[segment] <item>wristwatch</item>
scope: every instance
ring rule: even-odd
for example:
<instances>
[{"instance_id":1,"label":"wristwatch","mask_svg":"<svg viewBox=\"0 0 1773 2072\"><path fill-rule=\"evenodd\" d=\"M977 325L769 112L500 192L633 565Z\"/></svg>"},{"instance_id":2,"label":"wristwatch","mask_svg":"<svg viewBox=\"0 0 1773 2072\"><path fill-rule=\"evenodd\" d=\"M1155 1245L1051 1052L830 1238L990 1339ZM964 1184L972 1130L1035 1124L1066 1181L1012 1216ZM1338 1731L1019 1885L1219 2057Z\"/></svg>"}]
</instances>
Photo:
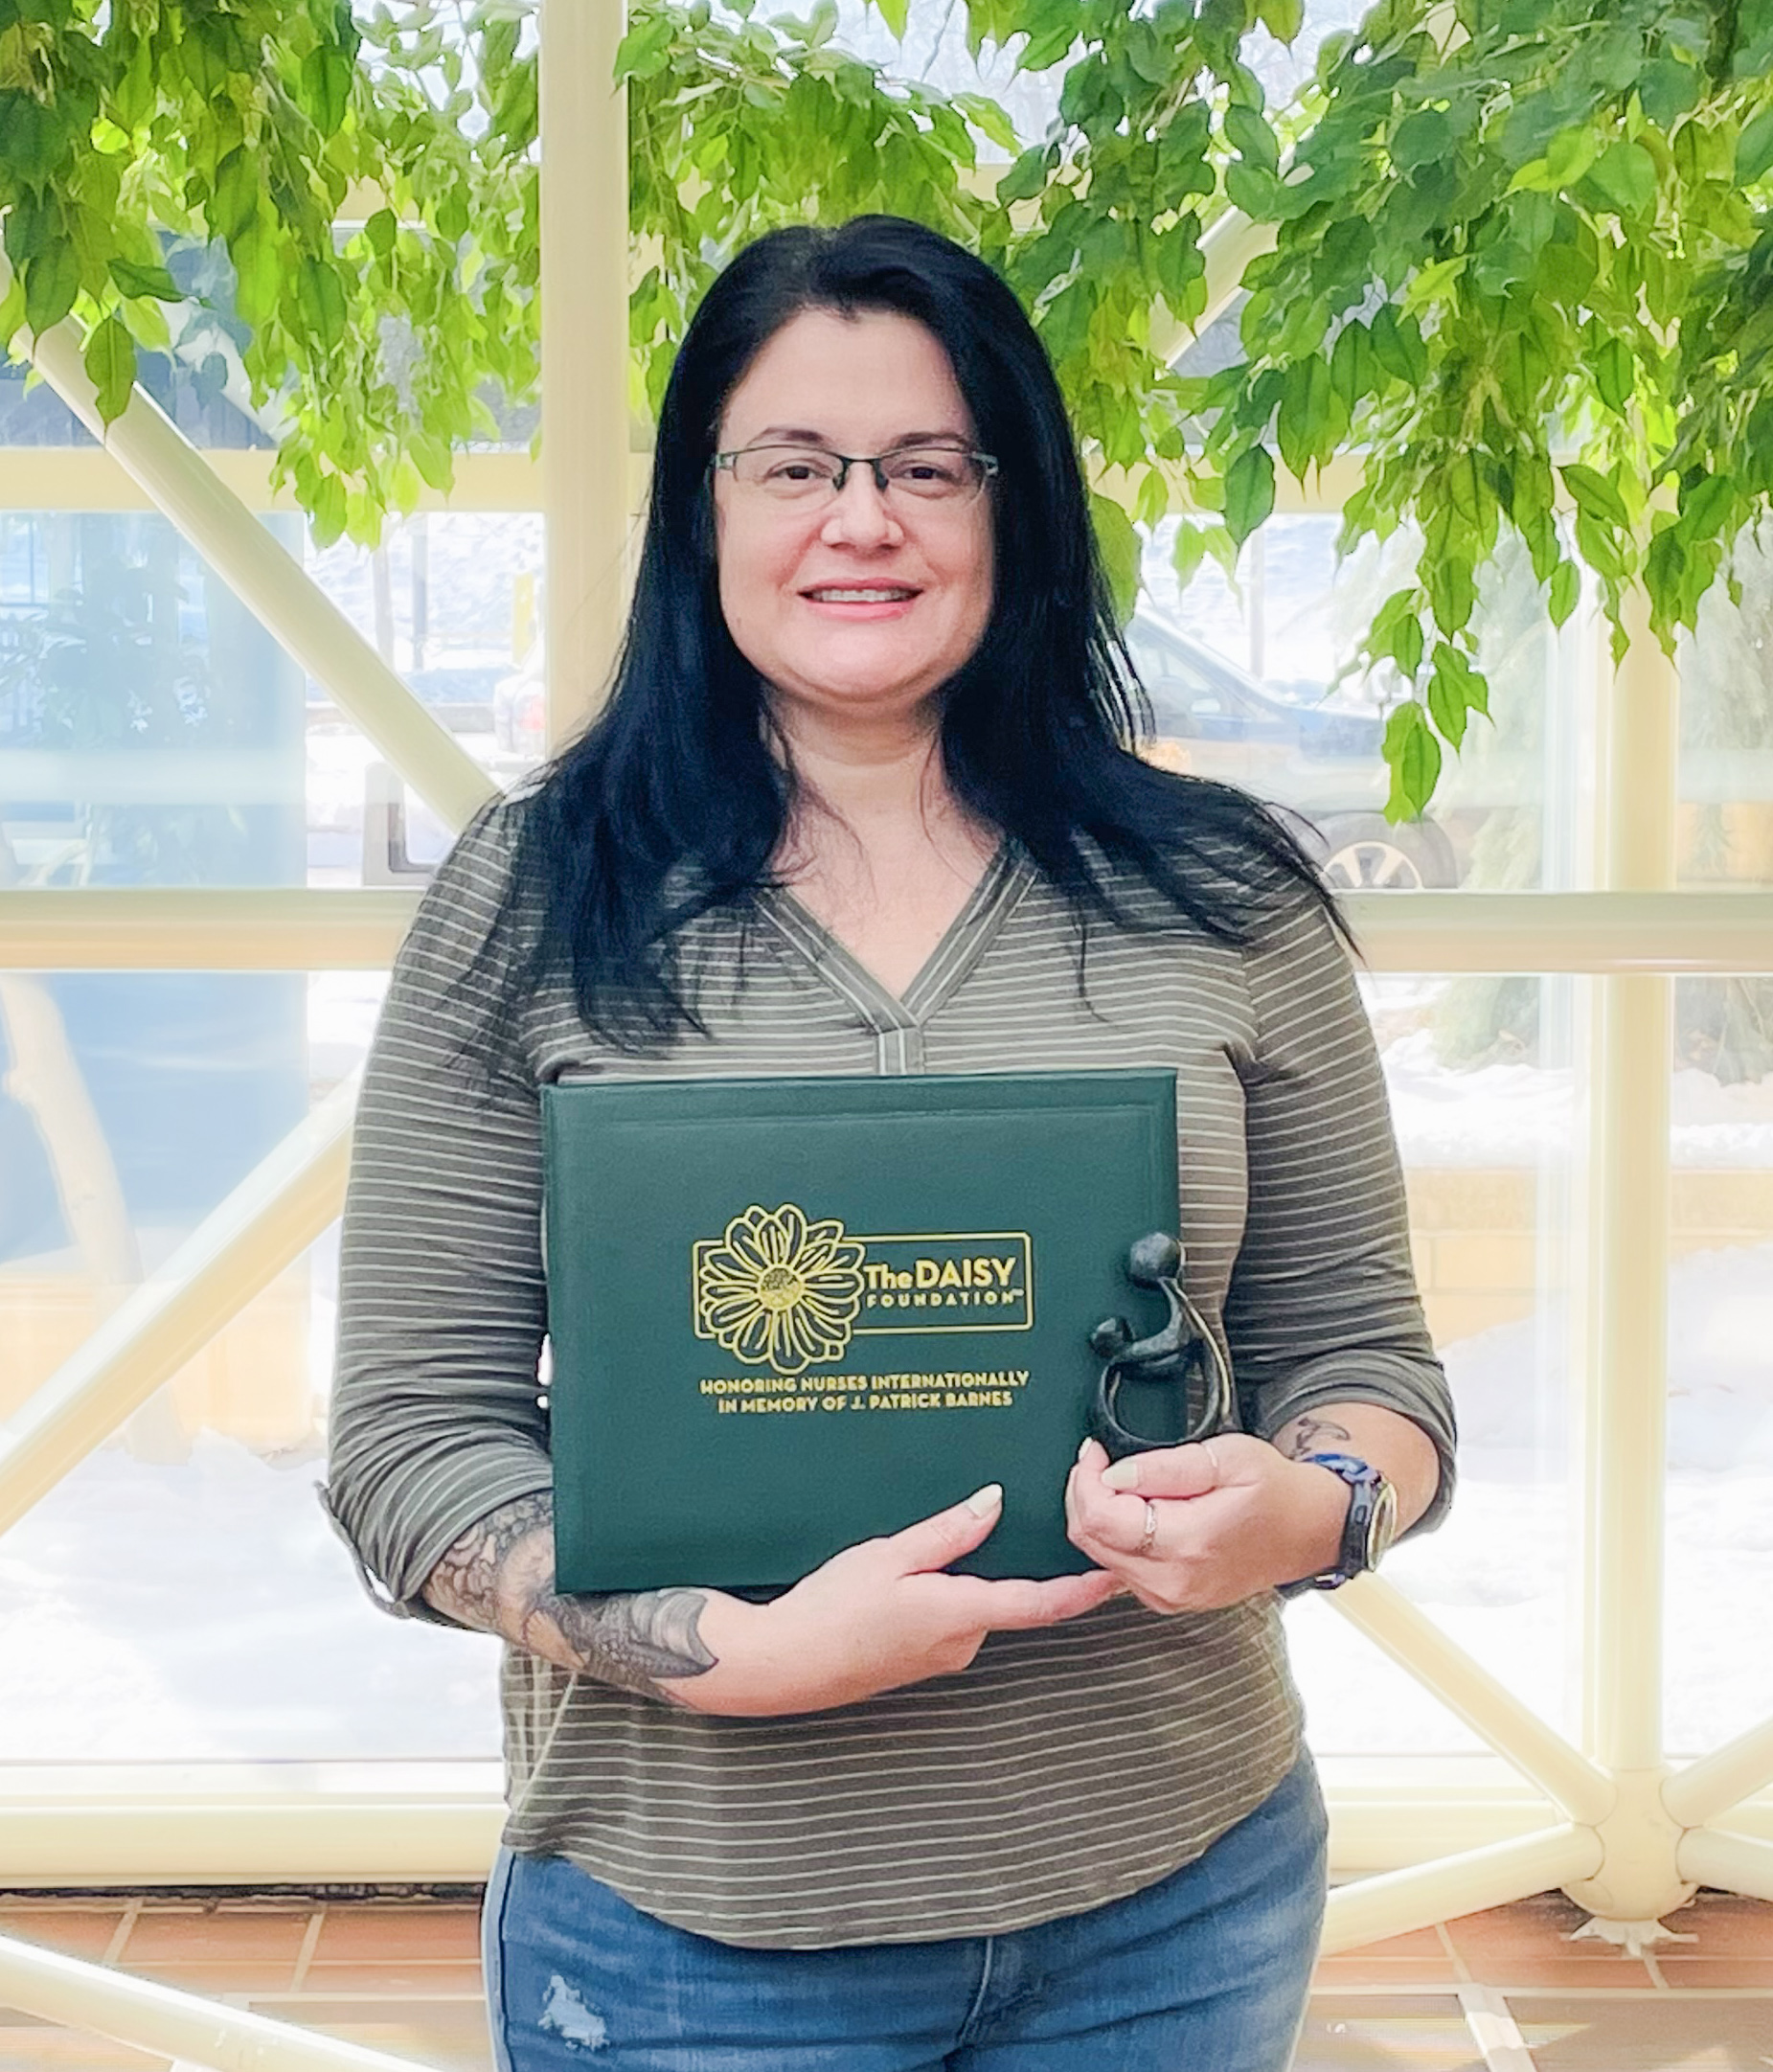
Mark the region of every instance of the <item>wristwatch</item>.
<instances>
[{"instance_id":1,"label":"wristwatch","mask_svg":"<svg viewBox=\"0 0 1773 2072\"><path fill-rule=\"evenodd\" d=\"M1378 1469L1353 1455L1336 1452L1321 1452L1302 1457L1305 1464L1318 1466L1339 1476L1350 1487L1349 1506L1334 1568L1280 1587L1282 1595L1290 1597L1308 1589L1334 1590L1360 1574L1375 1568L1398 1536L1397 1493Z\"/></svg>"}]
</instances>

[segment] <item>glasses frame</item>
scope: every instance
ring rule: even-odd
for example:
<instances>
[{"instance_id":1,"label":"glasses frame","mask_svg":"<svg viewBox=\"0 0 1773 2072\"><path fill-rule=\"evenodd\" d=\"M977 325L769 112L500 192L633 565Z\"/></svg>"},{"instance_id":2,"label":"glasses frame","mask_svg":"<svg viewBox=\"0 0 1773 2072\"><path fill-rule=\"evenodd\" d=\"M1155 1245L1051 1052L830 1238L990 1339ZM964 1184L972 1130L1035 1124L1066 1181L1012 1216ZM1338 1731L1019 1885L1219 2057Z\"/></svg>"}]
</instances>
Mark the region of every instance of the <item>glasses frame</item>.
<instances>
[{"instance_id":1,"label":"glasses frame","mask_svg":"<svg viewBox=\"0 0 1773 2072\"><path fill-rule=\"evenodd\" d=\"M840 497L852 467L868 467L872 471L877 492L885 499L891 488L882 464L902 454L928 451L950 453L976 463L982 471L977 487L962 499L908 497L912 503L947 504L953 509L967 509L976 502L1000 470L997 457L981 451L925 442L893 448L875 456L848 456L830 448L802 442L773 441L714 454L709 472L732 471L737 486L736 463L746 454L786 451L823 454L839 463L838 472L830 487L830 502ZM815 498L772 498L786 505L801 501L815 506Z\"/></svg>"}]
</instances>

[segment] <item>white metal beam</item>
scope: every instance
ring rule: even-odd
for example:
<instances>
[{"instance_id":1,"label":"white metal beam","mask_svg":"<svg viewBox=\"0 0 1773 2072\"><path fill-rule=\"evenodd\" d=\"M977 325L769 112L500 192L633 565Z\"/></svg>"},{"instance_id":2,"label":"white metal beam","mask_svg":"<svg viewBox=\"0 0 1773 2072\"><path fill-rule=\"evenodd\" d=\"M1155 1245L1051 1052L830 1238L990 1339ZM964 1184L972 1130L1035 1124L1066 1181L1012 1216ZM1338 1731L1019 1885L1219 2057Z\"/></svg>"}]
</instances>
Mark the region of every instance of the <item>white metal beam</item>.
<instances>
[{"instance_id":1,"label":"white metal beam","mask_svg":"<svg viewBox=\"0 0 1773 2072\"><path fill-rule=\"evenodd\" d=\"M343 1202L356 1089L354 1079L338 1087L207 1217L157 1272L138 1286L0 1428L0 1535L6 1531L202 1347L335 1218Z\"/></svg>"},{"instance_id":2,"label":"white metal beam","mask_svg":"<svg viewBox=\"0 0 1773 2072\"><path fill-rule=\"evenodd\" d=\"M1330 1604L1534 1783L1552 1797L1572 1821L1591 1826L1603 1820L1617 1796L1610 1781L1486 1670L1398 1589L1376 1575L1368 1575L1336 1593Z\"/></svg>"},{"instance_id":3,"label":"white metal beam","mask_svg":"<svg viewBox=\"0 0 1773 2072\"><path fill-rule=\"evenodd\" d=\"M1684 1835L1678 1849L1678 1874L1691 1884L1711 1886L1773 1902L1773 1842L1703 1827Z\"/></svg>"},{"instance_id":4,"label":"white metal beam","mask_svg":"<svg viewBox=\"0 0 1773 2072\"><path fill-rule=\"evenodd\" d=\"M620 637L625 602L625 553L629 528L628 431L628 155L625 90L613 84L615 51L625 30L625 0L545 0L540 18L542 468L545 497L548 739L556 745L577 733L602 706Z\"/></svg>"},{"instance_id":5,"label":"white metal beam","mask_svg":"<svg viewBox=\"0 0 1773 2072\"><path fill-rule=\"evenodd\" d=\"M1672 1061L1672 980L1663 972L1637 971L1603 980L1590 1081L1591 1242L1587 1254L1592 1355L1582 1382L1583 1731L1587 1752L1617 1781L1627 1816L1608 1838L1604 1877L1571 1888L1571 1897L1596 1913L1625 1921L1657 1918L1688 1896L1675 1865L1678 1828L1664 1813L1659 1788L1663 1761L1668 1283L1671 1213L1670 1108ZM1629 647L1604 703L1604 773L1600 789L1603 882L1614 892L1665 897L1674 878L1674 825L1679 764L1677 672L1649 630L1648 597L1638 588L1625 601Z\"/></svg>"},{"instance_id":6,"label":"white metal beam","mask_svg":"<svg viewBox=\"0 0 1773 2072\"><path fill-rule=\"evenodd\" d=\"M1462 1914L1510 1902L1593 1874L1600 1866L1603 1851L1591 1829L1563 1824L1529 1836L1335 1887L1330 1895L1321 1951L1327 1955L1429 1925Z\"/></svg>"},{"instance_id":7,"label":"white metal beam","mask_svg":"<svg viewBox=\"0 0 1773 2072\"><path fill-rule=\"evenodd\" d=\"M7 446L0 475L0 512L146 512L159 509L152 495L126 471L113 453L101 446ZM466 450L453 455L454 486L446 495L423 486L417 506L422 512L522 512L541 510L540 468L526 450ZM290 484L270 488L275 454L267 448L204 448L203 461L244 506L254 512L296 512L301 509Z\"/></svg>"},{"instance_id":8,"label":"white metal beam","mask_svg":"<svg viewBox=\"0 0 1773 2072\"><path fill-rule=\"evenodd\" d=\"M0 1937L0 2004L76 2030L93 2032L136 2049L217 2072L413 2072L414 2061L377 2052L10 1938Z\"/></svg>"},{"instance_id":9,"label":"white metal beam","mask_svg":"<svg viewBox=\"0 0 1773 2072\"><path fill-rule=\"evenodd\" d=\"M0 969L133 969L321 970L389 968L419 903L420 892L396 889L128 888L0 893Z\"/></svg>"},{"instance_id":10,"label":"white metal beam","mask_svg":"<svg viewBox=\"0 0 1773 2072\"><path fill-rule=\"evenodd\" d=\"M1375 971L1461 973L1663 971L1738 973L1773 970L1773 895L1753 893L1502 893L1344 894L1337 902L1355 929L1367 965ZM408 924L418 895L404 891L197 888L101 888L0 893L0 969L157 968L284 970L387 967Z\"/></svg>"},{"instance_id":11,"label":"white metal beam","mask_svg":"<svg viewBox=\"0 0 1773 2072\"><path fill-rule=\"evenodd\" d=\"M138 385L123 414L106 429L99 413L96 390L82 364L80 336L71 318L35 337L30 352L38 372L294 659L320 682L448 826L460 829L496 789L487 773L419 701L351 623L209 466L205 459ZM9 291L13 275L0 255L0 298Z\"/></svg>"},{"instance_id":12,"label":"white metal beam","mask_svg":"<svg viewBox=\"0 0 1773 2072\"><path fill-rule=\"evenodd\" d=\"M1671 1777L1663 1786L1662 1800L1671 1817L1684 1827L1696 1828L1740 1806L1752 1795L1773 1784L1773 1721L1771 1718Z\"/></svg>"}]
</instances>

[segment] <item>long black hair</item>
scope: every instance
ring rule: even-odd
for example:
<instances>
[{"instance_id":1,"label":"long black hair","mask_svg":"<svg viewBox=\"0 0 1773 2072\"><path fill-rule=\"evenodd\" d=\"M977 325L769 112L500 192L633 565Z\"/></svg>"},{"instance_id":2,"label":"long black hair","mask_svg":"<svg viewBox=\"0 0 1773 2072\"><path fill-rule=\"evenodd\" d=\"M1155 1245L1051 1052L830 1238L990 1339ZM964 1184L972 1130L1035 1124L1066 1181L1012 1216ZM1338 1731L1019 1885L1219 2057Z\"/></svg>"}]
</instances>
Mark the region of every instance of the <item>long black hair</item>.
<instances>
[{"instance_id":1,"label":"long black hair","mask_svg":"<svg viewBox=\"0 0 1773 2072\"><path fill-rule=\"evenodd\" d=\"M598 1034L625 1050L649 1049L699 1025L694 981L675 947L678 930L714 907L744 912L768 885L793 799L794 776L765 738L762 682L730 637L718 602L710 467L725 402L763 345L790 319L807 309L895 312L921 323L943 347L981 445L1000 462L989 490L995 575L992 609L979 647L942 690L941 747L946 780L963 807L1013 840L1077 912L1082 942L1092 924L1136 925L1113 881L1130 868L1175 915L1225 941L1247 941L1288 890L1330 903L1306 854L1281 823L1239 790L1153 769L1130 751L1149 723L1148 706L1115 622L1071 429L1046 353L1011 289L986 263L944 237L907 219L875 214L832 228L788 227L766 234L739 253L711 285L691 321L663 398L637 582L608 702L590 729L559 754L519 808L506 921L524 914L529 946L505 980L508 1009L549 968L569 975L581 1015Z\"/></svg>"}]
</instances>

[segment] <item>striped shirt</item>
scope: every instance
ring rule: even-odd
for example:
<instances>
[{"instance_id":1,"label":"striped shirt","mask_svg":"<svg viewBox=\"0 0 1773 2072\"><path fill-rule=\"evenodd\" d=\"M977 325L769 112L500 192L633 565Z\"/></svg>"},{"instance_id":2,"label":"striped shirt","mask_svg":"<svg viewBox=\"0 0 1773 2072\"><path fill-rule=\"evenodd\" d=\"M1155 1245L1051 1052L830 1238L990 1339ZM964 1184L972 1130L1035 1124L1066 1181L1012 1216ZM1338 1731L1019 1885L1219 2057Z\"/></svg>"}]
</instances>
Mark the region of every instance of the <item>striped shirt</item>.
<instances>
[{"instance_id":1,"label":"striped shirt","mask_svg":"<svg viewBox=\"0 0 1773 2072\"><path fill-rule=\"evenodd\" d=\"M1157 1066L1177 1074L1182 1228L1195 1297L1228 1347L1241 1393L1264 1436L1313 1406L1360 1400L1402 1411L1434 1438L1449 1493L1453 1414L1413 1285L1401 1182L1376 1056L1347 957L1322 912L1301 895L1254 945L1228 945L1189 927L1092 930L1080 991L1076 923L1062 899L1007 846L902 999L888 992L785 893L767 894L750 922L710 914L684 931L707 1032L638 1059L590 1035L563 985L527 1002L514 1069L492 1083L462 1053L473 1017L460 985L507 885L513 806L500 806L463 839L430 889L398 959L366 1074L345 1224L330 1507L394 1609L427 1617L421 1588L445 1548L496 1507L549 1487L548 1422L536 1380L544 1326L537 1089L567 1072L648 1077L954 1073ZM1131 1894L1193 1859L1275 1788L1296 1760L1302 1724L1271 1593L1222 1611L1161 1618L1125 1598L1056 1628L990 1636L969 1669L826 1714L761 1719L704 1716L610 1687L508 1649L502 1681L511 1849L564 1856L657 1918L736 1945L796 1948L1007 1932ZM1155 896L1129 882L1126 901L1169 920Z\"/></svg>"}]
</instances>

